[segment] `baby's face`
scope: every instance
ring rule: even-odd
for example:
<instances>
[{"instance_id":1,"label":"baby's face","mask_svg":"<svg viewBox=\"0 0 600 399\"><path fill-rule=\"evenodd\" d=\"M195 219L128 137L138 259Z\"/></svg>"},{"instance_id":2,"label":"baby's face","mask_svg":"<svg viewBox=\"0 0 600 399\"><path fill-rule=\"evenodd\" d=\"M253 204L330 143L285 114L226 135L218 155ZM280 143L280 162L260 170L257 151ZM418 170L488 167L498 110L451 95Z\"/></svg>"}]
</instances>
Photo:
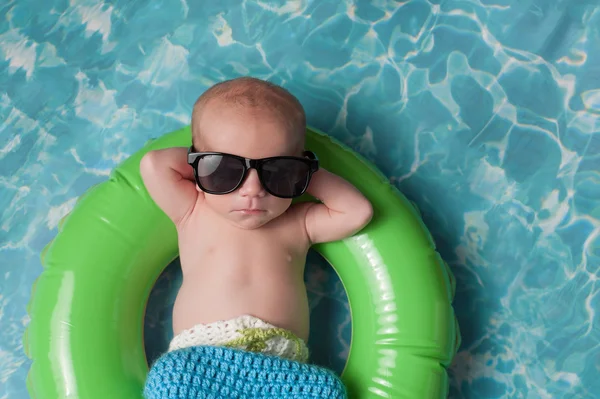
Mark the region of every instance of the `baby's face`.
<instances>
[{"instance_id":1,"label":"baby's face","mask_svg":"<svg viewBox=\"0 0 600 399\"><path fill-rule=\"evenodd\" d=\"M287 155L298 156L301 145L298 138L286 130L285 126L266 111L249 111L221 104L209 104L203 113L201 122L201 151L210 151L227 153L253 159ZM291 204L292 200L275 197L266 192L259 180L256 170L251 169L240 187L232 193L221 195L213 195L205 192L206 204L213 210L237 226L246 229L254 229L260 227L284 213Z\"/></svg>"}]
</instances>

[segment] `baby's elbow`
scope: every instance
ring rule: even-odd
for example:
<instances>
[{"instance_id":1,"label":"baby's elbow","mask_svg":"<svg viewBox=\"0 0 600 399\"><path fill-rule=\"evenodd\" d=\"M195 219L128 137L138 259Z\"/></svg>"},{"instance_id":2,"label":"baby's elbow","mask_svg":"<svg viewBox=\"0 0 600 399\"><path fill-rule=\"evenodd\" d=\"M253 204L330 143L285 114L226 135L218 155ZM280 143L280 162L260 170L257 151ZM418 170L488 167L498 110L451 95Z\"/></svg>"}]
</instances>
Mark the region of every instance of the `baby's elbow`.
<instances>
[{"instance_id":1,"label":"baby's elbow","mask_svg":"<svg viewBox=\"0 0 600 399\"><path fill-rule=\"evenodd\" d=\"M357 217L358 230L360 230L367 226L372 220L374 211L371 202L365 199L361 205L355 209L356 219Z\"/></svg>"},{"instance_id":2,"label":"baby's elbow","mask_svg":"<svg viewBox=\"0 0 600 399\"><path fill-rule=\"evenodd\" d=\"M150 151L150 152L145 153L140 162L140 171L142 175L146 172L150 171L154 168L155 164L155 155L154 151Z\"/></svg>"},{"instance_id":3,"label":"baby's elbow","mask_svg":"<svg viewBox=\"0 0 600 399\"><path fill-rule=\"evenodd\" d=\"M146 181L155 174L156 162L156 155L152 150L143 156L140 162L140 173L143 180Z\"/></svg>"},{"instance_id":4,"label":"baby's elbow","mask_svg":"<svg viewBox=\"0 0 600 399\"><path fill-rule=\"evenodd\" d=\"M372 205L370 201L366 200L365 208L364 212L365 218L365 226L370 223L370 222L372 219L374 214L374 210Z\"/></svg>"}]
</instances>

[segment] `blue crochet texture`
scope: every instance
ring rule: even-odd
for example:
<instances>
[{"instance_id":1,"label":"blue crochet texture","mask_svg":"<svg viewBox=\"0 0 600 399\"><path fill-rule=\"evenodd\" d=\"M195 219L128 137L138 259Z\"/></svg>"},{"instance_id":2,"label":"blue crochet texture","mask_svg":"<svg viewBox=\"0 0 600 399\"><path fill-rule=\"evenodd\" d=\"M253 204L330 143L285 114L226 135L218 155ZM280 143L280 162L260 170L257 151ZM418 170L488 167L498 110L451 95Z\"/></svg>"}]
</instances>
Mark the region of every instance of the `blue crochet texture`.
<instances>
[{"instance_id":1,"label":"blue crochet texture","mask_svg":"<svg viewBox=\"0 0 600 399\"><path fill-rule=\"evenodd\" d=\"M226 399L230 398L243 399L268 398L297 399L338 399L347 398L346 390L341 380L331 371L321 367L257 353L222 347L196 346L165 353L152 365L145 384L144 395L147 399Z\"/></svg>"}]
</instances>

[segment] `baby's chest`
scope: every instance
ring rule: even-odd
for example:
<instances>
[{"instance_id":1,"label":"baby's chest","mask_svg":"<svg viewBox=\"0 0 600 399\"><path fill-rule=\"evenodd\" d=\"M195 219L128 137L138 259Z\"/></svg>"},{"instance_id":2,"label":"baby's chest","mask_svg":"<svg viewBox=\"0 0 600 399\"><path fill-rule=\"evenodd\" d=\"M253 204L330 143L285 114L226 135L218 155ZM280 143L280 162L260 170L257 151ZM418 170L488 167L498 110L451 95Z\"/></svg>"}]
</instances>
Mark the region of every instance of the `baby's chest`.
<instances>
[{"instance_id":1,"label":"baby's chest","mask_svg":"<svg viewBox=\"0 0 600 399\"><path fill-rule=\"evenodd\" d=\"M180 255L196 258L212 259L223 262L274 262L291 262L304 252L298 242L284 233L273 230L266 230L262 231L254 230L245 231L237 229L219 228L197 230L196 234L187 234L180 238Z\"/></svg>"},{"instance_id":2,"label":"baby's chest","mask_svg":"<svg viewBox=\"0 0 600 399\"><path fill-rule=\"evenodd\" d=\"M216 231L212 233L206 233L196 237L196 247L201 248L207 251L228 250L234 250L246 252L253 250L264 250L287 247L290 244L280 236L273 234L267 234L255 232L224 231L220 232Z\"/></svg>"}]
</instances>

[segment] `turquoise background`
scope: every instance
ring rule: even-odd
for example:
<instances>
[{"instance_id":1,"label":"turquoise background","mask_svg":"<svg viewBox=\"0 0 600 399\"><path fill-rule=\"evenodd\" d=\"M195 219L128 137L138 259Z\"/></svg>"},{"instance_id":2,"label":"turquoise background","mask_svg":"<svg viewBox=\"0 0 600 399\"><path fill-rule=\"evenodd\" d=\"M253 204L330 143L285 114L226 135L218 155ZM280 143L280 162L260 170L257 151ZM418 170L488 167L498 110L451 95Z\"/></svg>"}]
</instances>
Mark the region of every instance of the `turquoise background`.
<instances>
[{"instance_id":1,"label":"turquoise background","mask_svg":"<svg viewBox=\"0 0 600 399\"><path fill-rule=\"evenodd\" d=\"M192 104L210 84L247 74L276 82L291 90L305 106L309 124L338 138L376 164L404 194L417 204L442 253L457 278L456 309L464 341L451 369L451 398L600 398L599 260L600 256L600 5L597 0L349 1L189 1L0 0L0 329L0 399L28 398L24 381L29 365L20 340L28 321L26 310L32 284L41 271L39 252L56 233L57 223L89 187L106 179L112 168L152 138L189 124ZM351 324L344 290L332 269L312 252L305 272L312 313L311 347L314 361L341 371L347 354ZM170 336L170 310L182 276L176 261L159 280L150 300L146 322L147 351L151 359L165 349Z\"/></svg>"}]
</instances>

